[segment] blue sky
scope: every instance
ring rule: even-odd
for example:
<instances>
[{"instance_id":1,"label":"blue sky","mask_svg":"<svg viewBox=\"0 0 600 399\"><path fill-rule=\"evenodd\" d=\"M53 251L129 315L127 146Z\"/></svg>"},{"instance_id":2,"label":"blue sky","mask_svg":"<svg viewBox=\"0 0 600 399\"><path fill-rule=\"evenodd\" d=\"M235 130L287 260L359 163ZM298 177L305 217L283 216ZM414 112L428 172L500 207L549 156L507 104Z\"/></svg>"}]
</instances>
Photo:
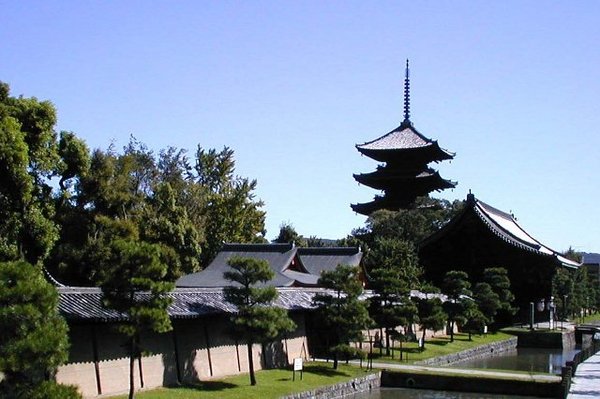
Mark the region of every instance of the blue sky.
<instances>
[{"instance_id":1,"label":"blue sky","mask_svg":"<svg viewBox=\"0 0 600 399\"><path fill-rule=\"evenodd\" d=\"M411 61L411 119L418 130L457 155L453 161L436 165L443 177L458 181L457 188L437 195L447 199L464 199L470 188L478 198L500 209L513 212L526 230L551 248L600 252L599 182L600 158L600 2L480 1L176 1L0 1L0 80L10 83L13 94L52 100L59 112L59 130L72 130L93 148L125 145L131 133L156 151L169 145L187 149L231 147L235 150L238 174L258 179L257 196L266 202L268 239L273 239L281 222L291 222L301 235L342 238L366 219L353 213L348 204L369 201L377 192L354 181L351 174L372 171L378 163L360 155L353 146L386 134L401 122L404 59Z\"/></svg>"}]
</instances>

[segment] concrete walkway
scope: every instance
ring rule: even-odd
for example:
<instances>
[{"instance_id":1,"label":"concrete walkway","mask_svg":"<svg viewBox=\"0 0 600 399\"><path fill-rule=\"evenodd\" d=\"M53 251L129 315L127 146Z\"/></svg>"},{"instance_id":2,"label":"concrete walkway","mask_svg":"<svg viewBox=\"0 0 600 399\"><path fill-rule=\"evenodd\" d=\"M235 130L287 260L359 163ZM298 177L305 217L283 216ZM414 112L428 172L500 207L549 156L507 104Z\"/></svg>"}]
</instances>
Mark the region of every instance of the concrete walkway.
<instances>
[{"instance_id":1,"label":"concrete walkway","mask_svg":"<svg viewBox=\"0 0 600 399\"><path fill-rule=\"evenodd\" d=\"M480 369L463 369L451 367L437 367L416 365L387 363L373 362L372 366L376 369L399 370L409 372L414 372L449 375L463 375L494 378L497 379L507 379L520 381L541 382L546 382L561 383L561 377L556 375L529 373L518 373L507 371L491 371ZM350 364L359 365L359 361L350 361ZM363 367L366 367L366 361L363 361ZM323 359L315 359L318 361L326 361ZM600 396L596 396L598 399Z\"/></svg>"},{"instance_id":2,"label":"concrete walkway","mask_svg":"<svg viewBox=\"0 0 600 399\"><path fill-rule=\"evenodd\" d=\"M567 399L585 399L600 398L600 352L592 356L582 363L577 366L576 372L573 378Z\"/></svg>"}]
</instances>

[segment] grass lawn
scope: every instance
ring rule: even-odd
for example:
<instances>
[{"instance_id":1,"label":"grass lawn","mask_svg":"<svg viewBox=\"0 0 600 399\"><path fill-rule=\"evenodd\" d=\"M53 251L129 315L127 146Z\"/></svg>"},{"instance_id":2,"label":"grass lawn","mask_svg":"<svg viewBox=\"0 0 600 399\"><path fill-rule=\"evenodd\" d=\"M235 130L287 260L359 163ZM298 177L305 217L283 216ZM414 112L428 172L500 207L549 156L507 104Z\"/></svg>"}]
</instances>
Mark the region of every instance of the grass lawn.
<instances>
[{"instance_id":1,"label":"grass lawn","mask_svg":"<svg viewBox=\"0 0 600 399\"><path fill-rule=\"evenodd\" d=\"M263 399L276 398L290 393L305 391L350 380L355 377L364 376L371 373L356 367L349 366L340 363L337 370L333 370L332 364L312 363L305 363L303 377L301 381L299 372L296 372L296 381L292 381L292 370L263 370L256 373L257 385L251 387L248 374L229 377L216 381L205 381L193 386L165 388L161 388L149 391L136 393L136 397L143 399L218 399L251 398ZM116 398L127 398L127 394Z\"/></svg>"},{"instance_id":2,"label":"grass lawn","mask_svg":"<svg viewBox=\"0 0 600 399\"><path fill-rule=\"evenodd\" d=\"M385 355L385 347L380 355L379 348L373 348L373 361L412 363L429 358L441 356L473 348L477 346L488 344L493 342L505 340L514 336L500 331L495 333L490 333L486 335L472 335L472 339L470 342L468 334L460 333L454 334L454 342L450 342L450 336L443 336L428 338L425 342L425 350L420 350L416 342L404 342L402 345L402 360L400 360L400 355L399 344L395 342L394 358Z\"/></svg>"}]
</instances>

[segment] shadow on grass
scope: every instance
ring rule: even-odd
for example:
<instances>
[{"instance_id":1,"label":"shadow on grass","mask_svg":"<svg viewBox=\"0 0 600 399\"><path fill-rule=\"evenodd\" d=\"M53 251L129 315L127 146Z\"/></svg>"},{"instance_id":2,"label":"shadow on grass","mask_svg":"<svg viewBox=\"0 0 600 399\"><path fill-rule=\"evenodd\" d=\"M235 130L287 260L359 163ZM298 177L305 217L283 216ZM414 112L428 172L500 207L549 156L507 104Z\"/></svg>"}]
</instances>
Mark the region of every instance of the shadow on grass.
<instances>
[{"instance_id":1,"label":"shadow on grass","mask_svg":"<svg viewBox=\"0 0 600 399\"><path fill-rule=\"evenodd\" d=\"M333 376L348 376L349 374L345 372L338 370L333 369L333 366L311 365L304 367L304 372L312 373L317 375L330 377Z\"/></svg>"},{"instance_id":2,"label":"shadow on grass","mask_svg":"<svg viewBox=\"0 0 600 399\"><path fill-rule=\"evenodd\" d=\"M171 389L177 390L178 389L192 389L200 391L222 391L228 389L237 388L238 385L226 382L220 381L204 381L202 382L194 383L171 387Z\"/></svg>"}]
</instances>

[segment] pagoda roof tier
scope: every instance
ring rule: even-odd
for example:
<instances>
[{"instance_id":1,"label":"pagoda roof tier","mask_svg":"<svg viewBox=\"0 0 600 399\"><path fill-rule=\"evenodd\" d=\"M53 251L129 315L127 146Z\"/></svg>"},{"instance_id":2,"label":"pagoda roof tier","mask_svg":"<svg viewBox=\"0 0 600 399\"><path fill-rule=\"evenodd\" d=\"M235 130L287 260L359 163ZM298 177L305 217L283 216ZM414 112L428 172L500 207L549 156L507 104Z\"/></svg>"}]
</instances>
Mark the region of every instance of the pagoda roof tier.
<instances>
[{"instance_id":1,"label":"pagoda roof tier","mask_svg":"<svg viewBox=\"0 0 600 399\"><path fill-rule=\"evenodd\" d=\"M372 213L378 210L384 209L392 211L397 211L400 209L407 209L413 206L416 198L425 195L430 191L425 191L424 194L420 194L413 191L404 191L402 195L395 195L375 196L373 201L365 203L351 204L351 207L354 211L363 215L368 216Z\"/></svg>"},{"instance_id":2,"label":"pagoda roof tier","mask_svg":"<svg viewBox=\"0 0 600 399\"><path fill-rule=\"evenodd\" d=\"M367 143L356 145L357 150L363 154L373 159L384 162L409 163L421 163L426 164L433 161L438 162L444 160L453 159L455 154L441 148L435 140L432 140L424 136L417 131L409 120L405 120L400 126L383 136Z\"/></svg>"},{"instance_id":3,"label":"pagoda roof tier","mask_svg":"<svg viewBox=\"0 0 600 399\"><path fill-rule=\"evenodd\" d=\"M416 174L407 172L402 170L396 170L387 168L383 168L374 172L366 174L353 174L355 180L362 184L366 185L375 189L392 191L396 188L411 186L416 188L419 187L425 187L430 191L450 188L454 188L456 183L442 178L437 171L429 168Z\"/></svg>"}]
</instances>

